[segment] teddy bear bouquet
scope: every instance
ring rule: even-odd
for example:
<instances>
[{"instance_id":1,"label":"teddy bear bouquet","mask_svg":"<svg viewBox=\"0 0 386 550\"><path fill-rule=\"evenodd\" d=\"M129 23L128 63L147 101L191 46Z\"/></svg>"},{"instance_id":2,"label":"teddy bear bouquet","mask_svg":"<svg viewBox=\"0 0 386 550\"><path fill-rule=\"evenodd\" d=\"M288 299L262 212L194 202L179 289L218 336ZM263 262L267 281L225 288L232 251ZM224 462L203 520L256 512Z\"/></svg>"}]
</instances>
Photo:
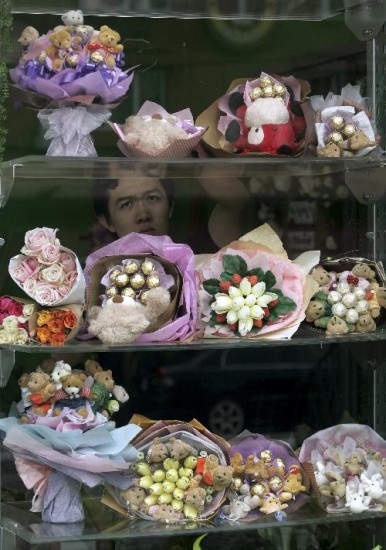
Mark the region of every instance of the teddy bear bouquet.
<instances>
[{"instance_id":1,"label":"teddy bear bouquet","mask_svg":"<svg viewBox=\"0 0 386 550\"><path fill-rule=\"evenodd\" d=\"M70 365L61 361L48 360L42 363L35 371L23 374L19 381L21 392L21 400L17 405L18 415L0 420L0 431L5 433L4 445L14 456L16 468L27 489L32 489L34 493L31 511L42 513L42 520L54 523L74 523L85 519L80 489L82 484L94 487L107 481L112 485L122 486L123 474L137 458L137 452L130 442L141 430L137 425L129 424L121 428L115 428L115 424L109 420L111 414L117 409L113 402L119 406L118 398L122 403L129 398L123 387L116 386L110 371L105 371L94 361L86 361L84 370L72 370Z\"/></svg>"},{"instance_id":2,"label":"teddy bear bouquet","mask_svg":"<svg viewBox=\"0 0 386 550\"><path fill-rule=\"evenodd\" d=\"M197 314L196 293L194 269L194 254L188 245L175 243L167 236L155 236L131 233L92 253L86 260L85 275L87 283L87 312L88 332L77 337L84 339L95 336L108 345L126 344L136 341L142 343L158 341L185 340L193 336Z\"/></svg>"},{"instance_id":3,"label":"teddy bear bouquet","mask_svg":"<svg viewBox=\"0 0 386 550\"><path fill-rule=\"evenodd\" d=\"M307 142L311 140L313 131L312 110L306 97L310 90L309 84L292 76L286 77L261 72L260 77L248 79L239 79L232 82L227 92L204 111L197 119L196 123L208 128L203 138L203 144L214 156L224 156L230 154L246 154L295 156L301 154Z\"/></svg>"},{"instance_id":4,"label":"teddy bear bouquet","mask_svg":"<svg viewBox=\"0 0 386 550\"><path fill-rule=\"evenodd\" d=\"M85 279L78 259L72 251L62 246L56 235L57 229L42 227L27 231L25 235L25 240L20 254L10 259L8 270L12 279L35 303L33 314L29 318L29 336L39 343L60 346L75 336L81 321L85 296Z\"/></svg>"},{"instance_id":5,"label":"teddy bear bouquet","mask_svg":"<svg viewBox=\"0 0 386 550\"><path fill-rule=\"evenodd\" d=\"M102 502L126 514L149 520L165 522L169 524L210 519L218 510L224 500L232 481L233 469L229 464L228 444L219 437L214 435L198 422L194 420L189 423L173 421L162 421L154 422L136 415L130 420L143 426L143 430L132 442L139 452L137 462L133 463L128 470L126 487L121 491L107 486L107 492Z\"/></svg>"},{"instance_id":6,"label":"teddy bear bouquet","mask_svg":"<svg viewBox=\"0 0 386 550\"><path fill-rule=\"evenodd\" d=\"M150 101L146 101L135 115L129 116L123 124L110 123L110 125L119 138L118 147L124 155L129 157L168 158L181 158L190 156L193 151L200 141L205 129L194 125L193 117L189 108L170 114L162 106Z\"/></svg>"},{"instance_id":7,"label":"teddy bear bouquet","mask_svg":"<svg viewBox=\"0 0 386 550\"><path fill-rule=\"evenodd\" d=\"M289 260L278 237L267 223L225 247L213 256L197 257L197 280L199 307L198 336L217 338L244 337L289 338L295 333L305 316L305 310L311 297L317 286L314 280L307 274L310 266L318 262L319 252L311 252L303 254L295 261Z\"/></svg>"},{"instance_id":8,"label":"teddy bear bouquet","mask_svg":"<svg viewBox=\"0 0 386 550\"><path fill-rule=\"evenodd\" d=\"M298 457L310 472L310 479L317 491L318 502L328 513L361 513L367 511L384 511L386 503L386 491L384 487L386 472L386 443L370 426L355 424L341 424L320 431L307 438L303 443Z\"/></svg>"},{"instance_id":9,"label":"teddy bear bouquet","mask_svg":"<svg viewBox=\"0 0 386 550\"><path fill-rule=\"evenodd\" d=\"M251 521L268 514L275 514L278 520L283 519L287 513L295 511L307 501L310 485L308 477L295 453L287 443L273 440L265 436L245 431L229 442L231 446L230 453L230 462L234 472L229 498L229 504L222 507L221 516L234 521Z\"/></svg>"},{"instance_id":10,"label":"teddy bear bouquet","mask_svg":"<svg viewBox=\"0 0 386 550\"><path fill-rule=\"evenodd\" d=\"M120 34L104 24L99 30L84 23L82 10L70 10L62 16L62 24L42 35L31 25L25 28L18 40L23 49L17 66L9 71L13 84L11 88L15 97L24 104L39 110L38 116L46 132L44 137L51 142L46 155L63 156L97 156L90 134L110 117L112 108L118 105L127 92L132 81L134 73L131 69L124 71L124 54Z\"/></svg>"},{"instance_id":11,"label":"teddy bear bouquet","mask_svg":"<svg viewBox=\"0 0 386 550\"><path fill-rule=\"evenodd\" d=\"M366 107L366 99L360 95L359 85L354 86L348 84L342 88L340 95L329 92L326 97L317 95L310 98L312 106L315 112L315 125L317 140L317 147L316 152L318 157L360 157L368 154L376 149L377 145L373 124L369 118L370 114Z\"/></svg>"}]
</instances>

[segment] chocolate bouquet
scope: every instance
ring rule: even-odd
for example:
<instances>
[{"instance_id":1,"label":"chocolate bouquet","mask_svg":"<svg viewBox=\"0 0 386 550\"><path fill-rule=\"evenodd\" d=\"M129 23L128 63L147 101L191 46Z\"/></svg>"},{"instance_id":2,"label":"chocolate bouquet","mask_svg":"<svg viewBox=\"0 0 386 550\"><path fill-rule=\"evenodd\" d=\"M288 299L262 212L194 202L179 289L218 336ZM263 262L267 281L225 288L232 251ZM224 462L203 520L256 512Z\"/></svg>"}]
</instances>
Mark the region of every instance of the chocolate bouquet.
<instances>
[{"instance_id":1,"label":"chocolate bouquet","mask_svg":"<svg viewBox=\"0 0 386 550\"><path fill-rule=\"evenodd\" d=\"M294 156L300 154L313 133L311 111L306 96L310 90L307 82L299 80L291 76L287 77L272 75L262 72L258 78L246 79L240 79L232 82L226 94L217 100L197 118L196 123L208 128L203 138L203 143L210 152L217 156L223 156L229 154L253 154Z\"/></svg>"},{"instance_id":2,"label":"chocolate bouquet","mask_svg":"<svg viewBox=\"0 0 386 550\"><path fill-rule=\"evenodd\" d=\"M142 342L179 340L185 340L193 335L197 316L196 293L194 274L194 256L192 251L187 245L174 243L168 236L154 236L132 233L92 253L86 260L85 274L87 282L87 317L89 334L80 336L84 338L96 336L106 344L126 344L135 341Z\"/></svg>"},{"instance_id":3,"label":"chocolate bouquet","mask_svg":"<svg viewBox=\"0 0 386 550\"><path fill-rule=\"evenodd\" d=\"M95 361L86 361L84 371L72 370L70 366L62 361L47 361L32 372L23 374L19 381L21 392L21 401L17 404L18 415L0 420L0 431L5 432L4 445L14 456L16 468L26 487L34 492L31 511L42 512L42 520L55 523L72 523L84 520L83 504L80 491L82 483L91 488L108 481L110 485L121 487L124 480L123 474L137 458L137 450L129 443L140 430L138 426L131 424L116 429L113 422L107 420L116 409L113 402L123 402L129 397L121 386L116 386L110 371L104 371Z\"/></svg>"},{"instance_id":4,"label":"chocolate bouquet","mask_svg":"<svg viewBox=\"0 0 386 550\"><path fill-rule=\"evenodd\" d=\"M133 72L121 70L124 65L123 45L119 43L121 38L117 32L105 25L98 30L84 23L82 10L71 10L62 16L63 25L58 26L42 35L32 26L26 27L18 40L23 48L18 65L9 72L14 83L11 88L15 97L24 104L39 110L38 116L46 131L45 138L52 140L46 155L65 156L97 156L90 134L111 116L110 110L118 104L126 94L133 79Z\"/></svg>"},{"instance_id":5,"label":"chocolate bouquet","mask_svg":"<svg viewBox=\"0 0 386 550\"><path fill-rule=\"evenodd\" d=\"M372 122L369 117L370 114L366 107L366 99L361 96L358 86L347 85L342 88L340 95L329 92L326 97L320 96L311 96L311 103L315 113L315 125L317 140L317 157L358 157L366 155L376 149L377 141Z\"/></svg>"},{"instance_id":6,"label":"chocolate bouquet","mask_svg":"<svg viewBox=\"0 0 386 550\"><path fill-rule=\"evenodd\" d=\"M119 138L118 146L122 153L129 157L150 157L177 158L188 157L199 143L205 129L194 125L193 117L190 110L186 109L170 114L161 106L151 101L146 101L135 115L129 116L122 125L110 123L112 128Z\"/></svg>"},{"instance_id":7,"label":"chocolate bouquet","mask_svg":"<svg viewBox=\"0 0 386 550\"><path fill-rule=\"evenodd\" d=\"M231 446L230 454L231 462L234 472L231 490L229 494L229 504L223 507L222 514L226 519L237 521L251 521L268 514L275 514L278 520L283 519L287 514L296 510L306 502L310 487L308 476L299 461L295 453L288 444L282 441L277 441L265 436L245 431L229 442Z\"/></svg>"},{"instance_id":8,"label":"chocolate bouquet","mask_svg":"<svg viewBox=\"0 0 386 550\"><path fill-rule=\"evenodd\" d=\"M224 248L209 258L197 259L197 277L199 308L198 336L227 338L232 337L290 338L298 328L305 315L305 310L311 297L317 286L314 280L307 274L309 266L318 262L319 253L311 252L303 254L296 261L289 261L281 242L269 225L265 224Z\"/></svg>"},{"instance_id":9,"label":"chocolate bouquet","mask_svg":"<svg viewBox=\"0 0 386 550\"><path fill-rule=\"evenodd\" d=\"M386 503L386 492L384 488L386 459L386 443L370 426L355 424L342 424L322 430L307 438L303 443L300 451L299 458L307 467L310 473L310 478L316 489L319 504L329 513L361 513L365 511L384 511Z\"/></svg>"},{"instance_id":10,"label":"chocolate bouquet","mask_svg":"<svg viewBox=\"0 0 386 550\"><path fill-rule=\"evenodd\" d=\"M228 443L210 432L198 422L194 420L188 423L173 421L164 421L154 422L142 417L133 416L132 421L137 422L145 429L132 441L138 451L138 461L131 466L127 473L127 486L123 491L107 486L108 492L103 499L104 503L132 516L171 524L192 521L210 519L219 509L232 482L233 469L229 464Z\"/></svg>"}]
</instances>

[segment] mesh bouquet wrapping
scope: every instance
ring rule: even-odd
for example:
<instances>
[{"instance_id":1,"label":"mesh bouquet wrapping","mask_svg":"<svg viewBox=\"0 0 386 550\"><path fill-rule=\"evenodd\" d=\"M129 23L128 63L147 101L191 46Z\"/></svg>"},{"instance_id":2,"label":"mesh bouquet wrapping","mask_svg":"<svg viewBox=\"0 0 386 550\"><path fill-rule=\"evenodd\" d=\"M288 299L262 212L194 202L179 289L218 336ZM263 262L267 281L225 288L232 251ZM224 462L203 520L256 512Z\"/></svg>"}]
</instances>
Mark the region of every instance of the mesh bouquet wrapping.
<instances>
[{"instance_id":1,"label":"mesh bouquet wrapping","mask_svg":"<svg viewBox=\"0 0 386 550\"><path fill-rule=\"evenodd\" d=\"M198 256L196 267L199 307L198 336L227 338L236 336L242 337L289 338L294 334L305 317L305 310L317 287L316 283L307 273L319 260L319 252L309 252L303 254L293 261L289 260L280 240L269 225L265 224L225 247L213 256Z\"/></svg>"},{"instance_id":2,"label":"mesh bouquet wrapping","mask_svg":"<svg viewBox=\"0 0 386 550\"><path fill-rule=\"evenodd\" d=\"M51 141L46 155L65 156L96 156L96 152L90 133L98 127L110 117L112 108L118 105L126 94L133 79L132 70L123 71L124 61L123 46L120 42L120 35L106 25L101 26L99 30L85 24L81 10L71 10L63 15L62 20L65 25L60 25L40 36L38 30L30 26L25 28L18 40L23 48L18 65L9 71L12 81L11 90L16 100L25 105L39 110L38 116L46 132L44 137Z\"/></svg>"},{"instance_id":3,"label":"mesh bouquet wrapping","mask_svg":"<svg viewBox=\"0 0 386 550\"><path fill-rule=\"evenodd\" d=\"M386 465L386 441L367 425L353 424L341 424L317 432L304 441L300 450L299 458L308 469L311 481L315 487L319 505L329 513L361 513L367 511L384 511L386 503L386 492L384 488Z\"/></svg>"},{"instance_id":4,"label":"mesh bouquet wrapping","mask_svg":"<svg viewBox=\"0 0 386 550\"><path fill-rule=\"evenodd\" d=\"M170 114L161 106L151 101L146 101L135 115L128 117L124 124L110 123L110 125L119 138L118 147L125 156L139 158L147 157L170 158L182 158L190 156L200 141L205 129L194 125L193 117L189 108Z\"/></svg>"},{"instance_id":5,"label":"mesh bouquet wrapping","mask_svg":"<svg viewBox=\"0 0 386 550\"><path fill-rule=\"evenodd\" d=\"M312 106L315 112L315 126L317 141L316 156L325 157L360 157L376 151L378 138L375 133L374 124L370 117L370 113L366 106L367 100L361 96L359 85L354 86L348 84L341 89L341 94L328 93L326 97L317 95L310 98Z\"/></svg>"},{"instance_id":6,"label":"mesh bouquet wrapping","mask_svg":"<svg viewBox=\"0 0 386 550\"><path fill-rule=\"evenodd\" d=\"M188 423L172 420L155 422L140 416L134 416L131 421L140 423L144 430L132 441L139 454L138 460L127 473L127 488L122 492L107 486L108 491L102 501L123 513L149 520L171 523L175 523L209 519L216 514L224 500L231 483L233 470L229 463L229 445L221 438L213 434L195 420Z\"/></svg>"},{"instance_id":7,"label":"mesh bouquet wrapping","mask_svg":"<svg viewBox=\"0 0 386 550\"><path fill-rule=\"evenodd\" d=\"M25 241L20 254L10 259L8 270L11 277L24 292L41 306L62 306L70 304L83 304L85 300L85 279L77 256L70 250L62 246L56 235L57 229L43 227L27 231L25 235Z\"/></svg>"},{"instance_id":8,"label":"mesh bouquet wrapping","mask_svg":"<svg viewBox=\"0 0 386 550\"><path fill-rule=\"evenodd\" d=\"M298 509L307 502L310 489L310 482L307 474L292 448L287 443L261 435L245 431L229 442L231 446L230 454L234 475L228 503L222 510L222 515L229 520L253 521L268 514L275 514L278 520L283 519L285 515Z\"/></svg>"},{"instance_id":9,"label":"mesh bouquet wrapping","mask_svg":"<svg viewBox=\"0 0 386 550\"><path fill-rule=\"evenodd\" d=\"M134 340L141 342L184 340L193 336L197 315L197 302L194 271L194 256L192 250L187 245L175 243L167 236L153 236L131 233L92 253L86 260L85 274L87 282L88 330L92 333L91 327L96 327L103 340L105 333L103 320L114 309L115 324L124 327L126 344ZM124 343L114 340L114 335L108 334L106 343ZM165 307L157 310L155 315L151 315L161 302ZM162 292L169 295L169 300L165 301ZM115 276L118 271L118 285ZM123 273L124 281L120 287L122 277ZM153 277L153 283L147 282ZM134 268L135 272L127 273Z\"/></svg>"},{"instance_id":10,"label":"mesh bouquet wrapping","mask_svg":"<svg viewBox=\"0 0 386 550\"><path fill-rule=\"evenodd\" d=\"M202 143L210 153L216 156L225 156L239 154L272 155L296 156L302 153L306 145L314 140L312 109L306 97L310 90L309 84L292 76L285 77L262 72L258 78L236 80L231 83L226 93L211 105L197 118L196 123L208 128L203 137Z\"/></svg>"},{"instance_id":11,"label":"mesh bouquet wrapping","mask_svg":"<svg viewBox=\"0 0 386 550\"><path fill-rule=\"evenodd\" d=\"M325 331L328 337L350 333L367 333L374 332L379 324L383 321L386 304L386 276L382 263L373 261L360 257L339 257L341 258L323 260L319 265L312 270L311 275L318 285L317 291L312 298L306 310L306 321L313 324L318 330Z\"/></svg>"}]
</instances>

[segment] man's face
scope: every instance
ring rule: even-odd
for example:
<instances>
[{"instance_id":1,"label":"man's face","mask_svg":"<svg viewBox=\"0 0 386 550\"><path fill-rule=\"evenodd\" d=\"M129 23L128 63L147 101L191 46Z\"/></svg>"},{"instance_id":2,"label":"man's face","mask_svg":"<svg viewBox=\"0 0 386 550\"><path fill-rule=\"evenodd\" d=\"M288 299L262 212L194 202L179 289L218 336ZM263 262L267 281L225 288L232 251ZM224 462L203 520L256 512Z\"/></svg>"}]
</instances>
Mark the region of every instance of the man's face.
<instances>
[{"instance_id":1,"label":"man's face","mask_svg":"<svg viewBox=\"0 0 386 550\"><path fill-rule=\"evenodd\" d=\"M143 233L153 235L164 235L168 234L169 222L169 218L171 214L171 208L165 191L159 180L154 179L134 178L128 179L120 179L116 188L109 191L108 209L109 215L109 221L103 215L100 220L103 225L111 231L116 233L118 237L122 237L132 232Z\"/></svg>"}]
</instances>

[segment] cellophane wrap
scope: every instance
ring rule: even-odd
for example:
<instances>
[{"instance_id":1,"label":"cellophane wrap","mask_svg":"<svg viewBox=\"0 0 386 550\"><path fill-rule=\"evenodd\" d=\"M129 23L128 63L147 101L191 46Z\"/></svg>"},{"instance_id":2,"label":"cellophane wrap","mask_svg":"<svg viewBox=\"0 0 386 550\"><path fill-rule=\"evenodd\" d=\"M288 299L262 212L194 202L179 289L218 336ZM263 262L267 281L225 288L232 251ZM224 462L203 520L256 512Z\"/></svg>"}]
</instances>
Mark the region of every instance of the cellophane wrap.
<instances>
[{"instance_id":1,"label":"cellophane wrap","mask_svg":"<svg viewBox=\"0 0 386 550\"><path fill-rule=\"evenodd\" d=\"M303 254L293 261L289 260L287 255L279 238L267 223L252 231L227 246L214 255L202 255L196 257L196 270L199 306L199 319L197 324L198 330L197 335L209 338L229 338L235 336L235 332L226 324L210 324L212 310L211 305L213 298L203 287L203 282L212 279L219 279L224 270L222 260L224 255L238 255L246 262L248 269L260 268L265 272L270 269L276 279L276 287L282 291L284 295L293 300L296 304L295 310L273 322L266 322L259 331L249 331L244 337L259 338L291 338L305 317L305 310L312 296L317 289L317 285L308 274L311 267L318 263L320 255L318 251L311 251Z\"/></svg>"},{"instance_id":2,"label":"cellophane wrap","mask_svg":"<svg viewBox=\"0 0 386 550\"><path fill-rule=\"evenodd\" d=\"M141 463L145 462L150 449L155 441L168 446L174 438L192 446L197 452L198 457L203 457L210 454L217 457L219 465L230 468L229 463L229 444L222 438L212 433L199 422L195 420L184 422L176 420L168 420L154 421L140 415L134 415L130 421L138 424L144 428L133 441L133 445L138 450ZM159 519L151 515L152 510L145 506L131 506L120 491L107 485L107 493L101 501L126 515L154 521L164 521L168 523L182 523L190 521L194 518L185 517L178 513L166 519ZM220 490L210 492L211 497L205 502L204 509L194 519L199 520L207 520L211 518L217 513L225 499L228 492L228 487ZM138 484L138 474L134 465L127 473L127 489ZM152 507L156 516L157 504ZM179 466L183 466L184 460L182 459ZM159 468L162 468L162 464L158 464Z\"/></svg>"},{"instance_id":3,"label":"cellophane wrap","mask_svg":"<svg viewBox=\"0 0 386 550\"><path fill-rule=\"evenodd\" d=\"M369 426L355 424L341 424L321 430L306 439L302 444L299 455L299 460L308 467L319 505L330 513L360 513L366 511L383 511L386 506L386 493L384 489L386 456L386 441Z\"/></svg>"},{"instance_id":4,"label":"cellophane wrap","mask_svg":"<svg viewBox=\"0 0 386 550\"><path fill-rule=\"evenodd\" d=\"M96 421L94 413L91 420L85 419L81 421L72 412L66 416L56 417L40 417L38 422L30 424L23 424L13 417L0 420L0 431L5 433L4 446L13 454L18 473L26 487L34 492L31 511L43 512L43 520L55 523L73 523L83 520L83 509L79 492L82 484L93 487L106 482L114 486L122 487L124 483L124 472L137 457L137 452L130 442L140 431L138 425L130 424L123 427L114 429L105 422L101 424Z\"/></svg>"},{"instance_id":5,"label":"cellophane wrap","mask_svg":"<svg viewBox=\"0 0 386 550\"><path fill-rule=\"evenodd\" d=\"M195 284L194 263L194 254L190 247L184 244L175 243L167 236L152 236L135 233L131 233L95 251L86 259L85 274L89 295L92 283L92 273L98 263L104 259L120 257L129 258L136 255L153 254L175 265L182 277L182 287L179 302L172 318L162 326L153 332L145 333L138 337L137 342L185 340L193 336L196 324L197 314L197 297ZM88 336L83 334L82 339Z\"/></svg>"}]
</instances>

